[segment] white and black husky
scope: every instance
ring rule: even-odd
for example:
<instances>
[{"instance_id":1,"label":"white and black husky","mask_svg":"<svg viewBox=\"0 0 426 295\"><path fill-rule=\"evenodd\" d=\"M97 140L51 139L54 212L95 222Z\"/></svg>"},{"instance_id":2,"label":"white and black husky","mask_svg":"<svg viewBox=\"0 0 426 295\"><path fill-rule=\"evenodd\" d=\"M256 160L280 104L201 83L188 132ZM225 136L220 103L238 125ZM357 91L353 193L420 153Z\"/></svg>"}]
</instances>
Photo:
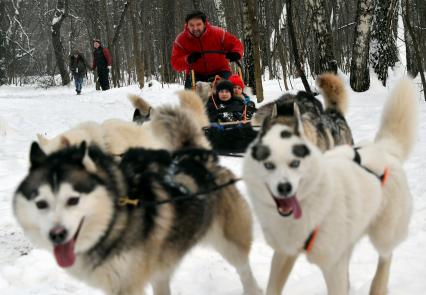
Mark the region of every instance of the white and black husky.
<instances>
[{"instance_id":1,"label":"white and black husky","mask_svg":"<svg viewBox=\"0 0 426 295\"><path fill-rule=\"evenodd\" d=\"M103 289L107 294L132 295L143 294L146 284L152 283L155 295L171 293L169 282L174 270L187 252L203 240L214 246L228 262L235 266L240 277L246 294L259 294L260 290L252 274L248 259L252 240L252 219L248 205L233 184L215 191L216 186L230 182L235 177L229 170L219 165L217 158L211 150L205 149L205 139L199 126L191 114L181 109L163 107L156 110L151 126L162 138L164 146L173 151L133 149L124 153L119 165L99 147L86 148L84 143L47 154L34 142L30 152L31 164L29 172L16 191L13 204L15 216L25 232L36 245L52 251L59 266L64 267L71 274L95 287ZM181 198L196 193L200 194L189 199Z\"/></svg>"},{"instance_id":2,"label":"white and black husky","mask_svg":"<svg viewBox=\"0 0 426 295\"><path fill-rule=\"evenodd\" d=\"M316 146L306 139L300 117L294 128L276 122L271 124L266 121L262 130L245 155L243 172L254 209L257 214L267 242L274 250L267 290L267 294L280 294L298 255L305 252L309 261L319 266L324 276L329 294L334 295L348 294L349 289L348 266L353 247L362 236L367 234L379 254L378 267L369 294L380 295L386 294L392 253L395 247L406 238L412 207L412 199L405 174L402 166L414 144L417 130L418 105L411 80L402 80L398 85L385 105L379 130L374 141L357 148L349 146L340 146L323 154ZM298 106L294 106L298 118Z\"/></svg>"}]
</instances>

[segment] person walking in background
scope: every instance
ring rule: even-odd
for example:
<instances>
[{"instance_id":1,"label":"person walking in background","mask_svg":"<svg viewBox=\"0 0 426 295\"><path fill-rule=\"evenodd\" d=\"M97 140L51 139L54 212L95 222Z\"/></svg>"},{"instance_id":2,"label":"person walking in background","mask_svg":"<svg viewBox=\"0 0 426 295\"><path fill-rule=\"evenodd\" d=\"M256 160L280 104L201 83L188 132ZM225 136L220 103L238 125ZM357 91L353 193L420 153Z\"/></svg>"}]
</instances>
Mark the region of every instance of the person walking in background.
<instances>
[{"instance_id":1,"label":"person walking in background","mask_svg":"<svg viewBox=\"0 0 426 295\"><path fill-rule=\"evenodd\" d=\"M80 95L81 93L82 88L83 80L86 75L88 66L85 59L79 50L74 50L72 55L70 57L70 61L69 65L70 67L70 71L72 72L75 83L75 86L77 95Z\"/></svg>"},{"instance_id":2,"label":"person walking in background","mask_svg":"<svg viewBox=\"0 0 426 295\"><path fill-rule=\"evenodd\" d=\"M93 45L94 49L93 54L93 61L92 70L97 69L98 78L102 91L110 89L109 82L109 71L111 70L112 62L112 58L108 48L103 48L100 39L95 39Z\"/></svg>"},{"instance_id":3,"label":"person walking in background","mask_svg":"<svg viewBox=\"0 0 426 295\"><path fill-rule=\"evenodd\" d=\"M174 41L171 59L171 65L177 71L186 71L185 89L191 89L192 79L190 71L192 68L195 73L195 81L203 81L210 82L217 74L226 80L231 74L229 62L238 61L243 56L243 46L240 40L223 29L212 25L208 22L205 14L200 11L194 11L186 16L184 31L179 34Z\"/></svg>"}]
</instances>

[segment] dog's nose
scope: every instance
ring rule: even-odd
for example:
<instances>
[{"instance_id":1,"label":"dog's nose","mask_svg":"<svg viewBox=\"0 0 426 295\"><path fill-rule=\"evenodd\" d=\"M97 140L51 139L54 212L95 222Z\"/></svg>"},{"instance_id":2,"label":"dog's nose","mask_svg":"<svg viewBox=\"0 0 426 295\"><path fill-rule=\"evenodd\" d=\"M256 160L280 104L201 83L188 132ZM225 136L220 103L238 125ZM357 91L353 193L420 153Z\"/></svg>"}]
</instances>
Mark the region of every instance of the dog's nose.
<instances>
[{"instance_id":1,"label":"dog's nose","mask_svg":"<svg viewBox=\"0 0 426 295\"><path fill-rule=\"evenodd\" d=\"M287 183L279 183L277 187L277 189L281 196L282 195L286 196L291 192L292 188L292 185L290 183L286 182Z\"/></svg>"},{"instance_id":2,"label":"dog's nose","mask_svg":"<svg viewBox=\"0 0 426 295\"><path fill-rule=\"evenodd\" d=\"M67 231L64 227L58 226L54 228L49 232L49 237L52 242L57 245L62 243L66 240L68 232Z\"/></svg>"}]
</instances>

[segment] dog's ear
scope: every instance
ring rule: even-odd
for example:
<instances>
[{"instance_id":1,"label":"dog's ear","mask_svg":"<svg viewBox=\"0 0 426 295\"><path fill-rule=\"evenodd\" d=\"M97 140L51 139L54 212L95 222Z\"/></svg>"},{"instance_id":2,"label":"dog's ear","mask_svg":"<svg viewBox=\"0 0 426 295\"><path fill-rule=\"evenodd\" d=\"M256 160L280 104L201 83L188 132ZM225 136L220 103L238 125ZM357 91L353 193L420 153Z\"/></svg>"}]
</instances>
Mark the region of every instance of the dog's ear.
<instances>
[{"instance_id":1,"label":"dog's ear","mask_svg":"<svg viewBox=\"0 0 426 295\"><path fill-rule=\"evenodd\" d=\"M151 113L151 109L150 107L147 114L143 114L139 109L135 109L133 116L132 121L140 125L141 125L145 122L150 120Z\"/></svg>"},{"instance_id":2,"label":"dog's ear","mask_svg":"<svg viewBox=\"0 0 426 295\"><path fill-rule=\"evenodd\" d=\"M86 152L87 146L86 142L84 140L77 148L75 151L73 150L72 156L71 156L73 160L74 161L78 163L82 163L84 157Z\"/></svg>"},{"instance_id":3,"label":"dog's ear","mask_svg":"<svg viewBox=\"0 0 426 295\"><path fill-rule=\"evenodd\" d=\"M277 105L278 104L274 103L272 108L271 117L272 118L278 117L277 116L278 112L277 109Z\"/></svg>"},{"instance_id":4,"label":"dog's ear","mask_svg":"<svg viewBox=\"0 0 426 295\"><path fill-rule=\"evenodd\" d=\"M77 161L81 162L88 172L95 172L96 170L96 165L95 163L89 155L89 152L90 148L88 148L86 143L87 142L83 141L78 148L78 149L75 155L74 155Z\"/></svg>"},{"instance_id":5,"label":"dog's ear","mask_svg":"<svg viewBox=\"0 0 426 295\"><path fill-rule=\"evenodd\" d=\"M31 146L30 151L30 158L31 168L33 168L37 167L42 164L45 160L47 156L46 156L45 152L41 149L39 144L38 143L34 141Z\"/></svg>"},{"instance_id":6,"label":"dog's ear","mask_svg":"<svg viewBox=\"0 0 426 295\"><path fill-rule=\"evenodd\" d=\"M259 134L259 138L262 138L267 132L269 130L271 126L272 118L268 116L266 116L263 121L262 124Z\"/></svg>"},{"instance_id":7,"label":"dog's ear","mask_svg":"<svg viewBox=\"0 0 426 295\"><path fill-rule=\"evenodd\" d=\"M50 140L46 137L43 135L39 133L37 133L37 138L38 142L41 146L45 146L48 145L48 144Z\"/></svg>"},{"instance_id":8,"label":"dog's ear","mask_svg":"<svg viewBox=\"0 0 426 295\"><path fill-rule=\"evenodd\" d=\"M302 136L304 136L304 130L303 125L299 108L297 104L295 103L293 103L294 114L295 120L296 118L295 131L294 129L295 134Z\"/></svg>"},{"instance_id":9,"label":"dog's ear","mask_svg":"<svg viewBox=\"0 0 426 295\"><path fill-rule=\"evenodd\" d=\"M292 101L279 101L275 104L276 106L276 116L281 117L279 116L288 117L293 117L294 115L294 102Z\"/></svg>"}]
</instances>

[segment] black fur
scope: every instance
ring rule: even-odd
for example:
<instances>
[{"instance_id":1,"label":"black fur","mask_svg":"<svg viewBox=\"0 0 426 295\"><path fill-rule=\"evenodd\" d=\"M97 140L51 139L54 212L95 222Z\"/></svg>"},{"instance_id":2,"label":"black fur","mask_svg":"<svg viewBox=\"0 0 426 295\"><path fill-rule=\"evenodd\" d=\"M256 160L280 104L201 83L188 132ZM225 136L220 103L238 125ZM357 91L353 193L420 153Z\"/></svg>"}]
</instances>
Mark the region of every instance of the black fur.
<instances>
[{"instance_id":1,"label":"black fur","mask_svg":"<svg viewBox=\"0 0 426 295\"><path fill-rule=\"evenodd\" d=\"M285 130L280 133L280 134L282 138L288 138L292 136L293 134L289 131Z\"/></svg>"},{"instance_id":2,"label":"black fur","mask_svg":"<svg viewBox=\"0 0 426 295\"><path fill-rule=\"evenodd\" d=\"M303 158L309 155L310 153L310 151L308 147L304 144L296 144L298 145L294 145L292 149L293 154L297 157Z\"/></svg>"},{"instance_id":3,"label":"black fur","mask_svg":"<svg viewBox=\"0 0 426 295\"><path fill-rule=\"evenodd\" d=\"M270 151L269 147L264 145L260 143L258 143L252 147L252 157L258 161L262 161L269 157L270 153Z\"/></svg>"}]
</instances>

